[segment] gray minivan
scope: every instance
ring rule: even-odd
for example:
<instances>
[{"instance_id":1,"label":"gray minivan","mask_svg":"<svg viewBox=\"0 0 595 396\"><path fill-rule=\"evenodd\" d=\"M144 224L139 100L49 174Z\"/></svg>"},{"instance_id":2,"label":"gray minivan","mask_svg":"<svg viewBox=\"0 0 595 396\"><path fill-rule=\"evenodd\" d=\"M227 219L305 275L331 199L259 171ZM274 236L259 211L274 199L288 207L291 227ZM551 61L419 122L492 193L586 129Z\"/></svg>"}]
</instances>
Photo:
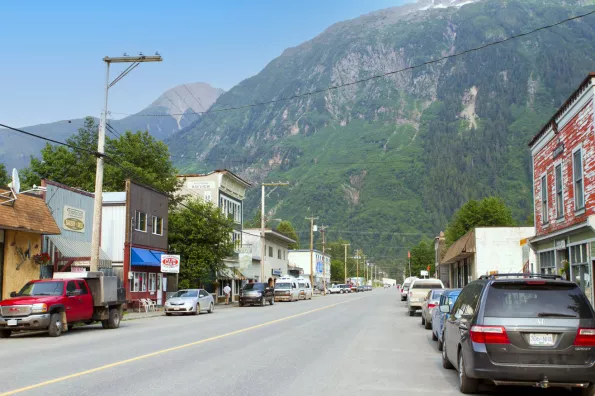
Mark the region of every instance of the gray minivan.
<instances>
[{"instance_id":1,"label":"gray minivan","mask_svg":"<svg viewBox=\"0 0 595 396\"><path fill-rule=\"evenodd\" d=\"M448 305L440 306L441 312L451 312L444 328L442 359L444 368L457 368L459 372L459 388L462 393L471 394L476 392L481 381L487 381L496 385L534 386L543 388L554 387L570 387L576 395L595 395L595 312L581 289L576 283L564 280L560 276L550 275L502 274L485 276L465 286L451 310Z\"/></svg>"}]
</instances>

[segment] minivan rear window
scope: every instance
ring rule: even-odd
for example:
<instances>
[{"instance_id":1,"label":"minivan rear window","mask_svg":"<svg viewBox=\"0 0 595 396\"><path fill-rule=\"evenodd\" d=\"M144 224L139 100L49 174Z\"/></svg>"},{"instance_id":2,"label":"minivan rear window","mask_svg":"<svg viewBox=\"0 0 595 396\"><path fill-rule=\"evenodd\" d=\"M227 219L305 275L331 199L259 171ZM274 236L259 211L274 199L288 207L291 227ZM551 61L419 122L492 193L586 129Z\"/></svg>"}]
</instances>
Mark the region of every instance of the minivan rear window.
<instances>
[{"instance_id":1,"label":"minivan rear window","mask_svg":"<svg viewBox=\"0 0 595 396\"><path fill-rule=\"evenodd\" d=\"M441 283L433 282L415 282L412 288L415 289L439 289L443 288L442 284Z\"/></svg>"},{"instance_id":2,"label":"minivan rear window","mask_svg":"<svg viewBox=\"0 0 595 396\"><path fill-rule=\"evenodd\" d=\"M556 284L552 283L538 284L518 283L494 283L489 289L487 296L485 312L485 317L534 318L593 318L589 303L584 294L579 287L573 284Z\"/></svg>"}]
</instances>

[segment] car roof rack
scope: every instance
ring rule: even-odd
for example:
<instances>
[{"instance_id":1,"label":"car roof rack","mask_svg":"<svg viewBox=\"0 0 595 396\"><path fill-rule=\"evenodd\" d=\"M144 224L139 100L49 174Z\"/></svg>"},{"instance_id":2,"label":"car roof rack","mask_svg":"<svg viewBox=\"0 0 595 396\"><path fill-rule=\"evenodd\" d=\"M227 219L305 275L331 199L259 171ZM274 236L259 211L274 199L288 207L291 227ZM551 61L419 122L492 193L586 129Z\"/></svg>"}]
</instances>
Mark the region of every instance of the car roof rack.
<instances>
[{"instance_id":1,"label":"car roof rack","mask_svg":"<svg viewBox=\"0 0 595 396\"><path fill-rule=\"evenodd\" d=\"M555 280L565 280L565 278L560 275L549 274L529 273L502 273L504 274L499 274L481 275L479 278L480 280L493 279L510 277L525 278L550 279Z\"/></svg>"}]
</instances>

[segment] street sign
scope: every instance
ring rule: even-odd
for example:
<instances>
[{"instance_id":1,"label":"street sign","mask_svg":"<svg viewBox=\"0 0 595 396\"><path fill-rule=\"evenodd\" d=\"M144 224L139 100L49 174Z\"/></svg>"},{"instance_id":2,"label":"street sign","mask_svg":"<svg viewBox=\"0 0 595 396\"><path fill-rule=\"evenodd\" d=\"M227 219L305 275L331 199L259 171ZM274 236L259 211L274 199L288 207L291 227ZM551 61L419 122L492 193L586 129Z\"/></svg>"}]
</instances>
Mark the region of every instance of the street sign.
<instances>
[{"instance_id":1,"label":"street sign","mask_svg":"<svg viewBox=\"0 0 595 396\"><path fill-rule=\"evenodd\" d=\"M161 254L161 273L179 273L180 265L180 255L169 255Z\"/></svg>"},{"instance_id":2,"label":"street sign","mask_svg":"<svg viewBox=\"0 0 595 396\"><path fill-rule=\"evenodd\" d=\"M421 270L420 272L420 276L428 276L428 271L424 270Z\"/></svg>"}]
</instances>

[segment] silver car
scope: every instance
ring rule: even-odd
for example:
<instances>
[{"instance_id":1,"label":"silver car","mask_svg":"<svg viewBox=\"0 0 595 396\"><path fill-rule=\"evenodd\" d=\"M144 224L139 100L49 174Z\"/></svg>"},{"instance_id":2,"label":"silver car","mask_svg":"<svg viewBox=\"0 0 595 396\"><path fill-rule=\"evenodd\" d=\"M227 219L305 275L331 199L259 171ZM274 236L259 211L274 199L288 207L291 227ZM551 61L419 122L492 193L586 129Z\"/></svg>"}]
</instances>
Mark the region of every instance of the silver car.
<instances>
[{"instance_id":1,"label":"silver car","mask_svg":"<svg viewBox=\"0 0 595 396\"><path fill-rule=\"evenodd\" d=\"M190 313L197 316L202 311L206 311L211 314L214 310L214 299L208 292L202 289L184 289L177 292L166 301L164 308L166 315L170 316L174 313L178 313L185 314Z\"/></svg>"}]
</instances>

